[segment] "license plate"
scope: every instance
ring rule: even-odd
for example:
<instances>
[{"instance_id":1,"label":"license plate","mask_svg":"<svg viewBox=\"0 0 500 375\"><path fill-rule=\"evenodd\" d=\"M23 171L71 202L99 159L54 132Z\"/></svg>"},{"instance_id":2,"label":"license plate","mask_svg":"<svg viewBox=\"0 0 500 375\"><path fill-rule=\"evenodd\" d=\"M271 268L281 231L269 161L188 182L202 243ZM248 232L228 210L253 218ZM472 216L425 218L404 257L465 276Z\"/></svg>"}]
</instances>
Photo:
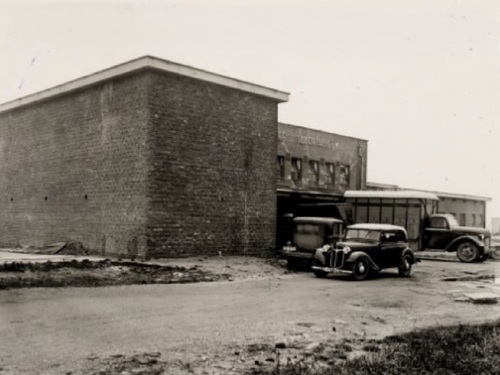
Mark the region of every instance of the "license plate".
<instances>
[{"instance_id":1,"label":"license plate","mask_svg":"<svg viewBox=\"0 0 500 375\"><path fill-rule=\"evenodd\" d=\"M291 252L296 251L296 247L292 246L284 246L283 249L283 251L287 252Z\"/></svg>"}]
</instances>

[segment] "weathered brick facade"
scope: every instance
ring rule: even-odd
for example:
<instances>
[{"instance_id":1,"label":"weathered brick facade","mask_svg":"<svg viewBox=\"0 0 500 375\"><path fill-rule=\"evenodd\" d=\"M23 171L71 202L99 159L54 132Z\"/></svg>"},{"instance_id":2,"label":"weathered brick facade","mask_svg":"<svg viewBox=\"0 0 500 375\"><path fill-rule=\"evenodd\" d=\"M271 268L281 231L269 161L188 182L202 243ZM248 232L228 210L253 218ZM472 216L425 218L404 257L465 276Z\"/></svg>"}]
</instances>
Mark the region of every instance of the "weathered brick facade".
<instances>
[{"instance_id":1,"label":"weathered brick facade","mask_svg":"<svg viewBox=\"0 0 500 375\"><path fill-rule=\"evenodd\" d=\"M31 245L40 246L46 243L64 241L80 241L88 248L96 251L110 253L137 251L141 245L135 236L143 232L146 224L147 132L148 115L147 98L147 76L135 75L41 102L0 113L0 138L2 142L0 157L0 237L1 245Z\"/></svg>"},{"instance_id":2,"label":"weathered brick facade","mask_svg":"<svg viewBox=\"0 0 500 375\"><path fill-rule=\"evenodd\" d=\"M252 85L173 64L174 72L164 71L167 62L150 58L129 63L128 71L103 71L102 80L88 81L35 98L0 106L0 246L37 245L62 241L81 241L85 247L98 253L149 256L177 256L224 253L253 254L271 254L275 243L277 103L286 100L287 94L256 86L255 93Z\"/></svg>"},{"instance_id":3,"label":"weathered brick facade","mask_svg":"<svg viewBox=\"0 0 500 375\"><path fill-rule=\"evenodd\" d=\"M367 140L330 133L295 125L279 123L279 138L277 150L278 158L278 188L285 188L292 189L298 192L305 191L314 191L341 195L346 190L352 190L363 189L366 183L367 153ZM299 177L295 163L299 163L301 168Z\"/></svg>"},{"instance_id":4,"label":"weathered brick facade","mask_svg":"<svg viewBox=\"0 0 500 375\"><path fill-rule=\"evenodd\" d=\"M218 253L263 254L274 248L274 233L276 212L275 147L277 140L277 106L275 102L243 92L178 76L155 73L152 77L150 102L153 161L148 195L151 200L148 241L158 254Z\"/></svg>"}]
</instances>

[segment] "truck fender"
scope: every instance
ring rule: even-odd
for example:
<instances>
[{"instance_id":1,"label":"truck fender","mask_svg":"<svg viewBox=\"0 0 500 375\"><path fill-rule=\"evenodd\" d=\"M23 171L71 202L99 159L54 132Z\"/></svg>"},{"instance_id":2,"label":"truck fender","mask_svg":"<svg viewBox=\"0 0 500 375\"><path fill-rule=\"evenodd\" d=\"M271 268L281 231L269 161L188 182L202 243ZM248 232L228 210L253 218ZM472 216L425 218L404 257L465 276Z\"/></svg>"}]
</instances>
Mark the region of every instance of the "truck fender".
<instances>
[{"instance_id":1,"label":"truck fender","mask_svg":"<svg viewBox=\"0 0 500 375\"><path fill-rule=\"evenodd\" d=\"M460 243L465 242L472 242L482 250L483 250L485 246L484 242L481 241L474 237L467 235L463 236L462 236L455 239L447 246L445 250L449 252L455 251L456 248Z\"/></svg>"},{"instance_id":2,"label":"truck fender","mask_svg":"<svg viewBox=\"0 0 500 375\"><path fill-rule=\"evenodd\" d=\"M416 258L416 257L412 249L408 248L404 249L401 254L401 259L404 255L409 254L412 260L412 264L417 264L415 263L420 262L420 260Z\"/></svg>"},{"instance_id":3,"label":"truck fender","mask_svg":"<svg viewBox=\"0 0 500 375\"><path fill-rule=\"evenodd\" d=\"M367 253L360 251L356 251L351 253L346 261L346 262L353 263L359 258L362 257L366 258L370 264L373 270L378 271L380 271L380 267L376 265L376 264Z\"/></svg>"}]
</instances>

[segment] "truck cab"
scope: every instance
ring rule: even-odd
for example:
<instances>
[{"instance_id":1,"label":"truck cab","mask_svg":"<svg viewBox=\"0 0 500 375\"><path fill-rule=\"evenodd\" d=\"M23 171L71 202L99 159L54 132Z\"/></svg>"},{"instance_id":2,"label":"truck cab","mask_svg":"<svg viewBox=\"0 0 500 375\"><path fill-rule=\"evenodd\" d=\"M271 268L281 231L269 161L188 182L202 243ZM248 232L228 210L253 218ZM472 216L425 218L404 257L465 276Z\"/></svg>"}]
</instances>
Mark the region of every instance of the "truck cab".
<instances>
[{"instance_id":1,"label":"truck cab","mask_svg":"<svg viewBox=\"0 0 500 375\"><path fill-rule=\"evenodd\" d=\"M454 216L450 214L434 214L425 219L424 226L424 231L422 239L422 250L433 249L438 249L452 252L455 251L460 261L469 263L471 262L485 260L490 252L491 234L489 230L482 228L460 226Z\"/></svg>"},{"instance_id":2,"label":"truck cab","mask_svg":"<svg viewBox=\"0 0 500 375\"><path fill-rule=\"evenodd\" d=\"M287 260L288 269L296 269L301 266L310 267L313 255L317 248L322 247L327 244L333 246L341 240L344 228L344 223L341 219L322 217L297 217L293 219L293 234L292 241L290 241L282 248L281 257Z\"/></svg>"}]
</instances>

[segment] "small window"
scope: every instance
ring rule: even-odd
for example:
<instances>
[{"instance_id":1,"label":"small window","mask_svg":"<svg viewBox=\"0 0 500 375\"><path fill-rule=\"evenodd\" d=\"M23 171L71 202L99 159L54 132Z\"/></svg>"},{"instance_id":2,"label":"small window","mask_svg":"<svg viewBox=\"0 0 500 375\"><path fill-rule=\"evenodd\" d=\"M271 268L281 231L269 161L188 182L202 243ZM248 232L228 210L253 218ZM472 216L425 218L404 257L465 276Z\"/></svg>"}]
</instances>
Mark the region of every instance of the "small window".
<instances>
[{"instance_id":1,"label":"small window","mask_svg":"<svg viewBox=\"0 0 500 375\"><path fill-rule=\"evenodd\" d=\"M479 224L482 228L483 227L485 226L484 217L481 213L479 216Z\"/></svg>"},{"instance_id":2,"label":"small window","mask_svg":"<svg viewBox=\"0 0 500 375\"><path fill-rule=\"evenodd\" d=\"M476 214L472 214L472 225L475 226L476 226Z\"/></svg>"},{"instance_id":3,"label":"small window","mask_svg":"<svg viewBox=\"0 0 500 375\"><path fill-rule=\"evenodd\" d=\"M312 180L317 183L319 182L319 162L314 160L310 160L309 162L310 174L312 176Z\"/></svg>"},{"instance_id":4,"label":"small window","mask_svg":"<svg viewBox=\"0 0 500 375\"><path fill-rule=\"evenodd\" d=\"M292 158L291 161L291 175L292 181L297 182L301 181L302 179L302 160L298 158Z\"/></svg>"},{"instance_id":5,"label":"small window","mask_svg":"<svg viewBox=\"0 0 500 375\"><path fill-rule=\"evenodd\" d=\"M430 225L430 227L435 228L447 228L447 223L446 219L439 217L435 217L437 218L431 218Z\"/></svg>"},{"instance_id":6,"label":"small window","mask_svg":"<svg viewBox=\"0 0 500 375\"><path fill-rule=\"evenodd\" d=\"M327 163L329 162L325 163L328 179L327 183L333 185L335 184L335 164L333 163Z\"/></svg>"},{"instance_id":7,"label":"small window","mask_svg":"<svg viewBox=\"0 0 500 375\"><path fill-rule=\"evenodd\" d=\"M340 185L344 187L348 187L350 184L350 167L346 165L340 165L339 170L339 181Z\"/></svg>"},{"instance_id":8,"label":"small window","mask_svg":"<svg viewBox=\"0 0 500 375\"><path fill-rule=\"evenodd\" d=\"M466 217L465 213L461 213L460 216L460 226L465 226L466 224Z\"/></svg>"},{"instance_id":9,"label":"small window","mask_svg":"<svg viewBox=\"0 0 500 375\"><path fill-rule=\"evenodd\" d=\"M278 156L277 161L277 167L278 177L280 180L284 180L285 174L285 160L284 156Z\"/></svg>"}]
</instances>

